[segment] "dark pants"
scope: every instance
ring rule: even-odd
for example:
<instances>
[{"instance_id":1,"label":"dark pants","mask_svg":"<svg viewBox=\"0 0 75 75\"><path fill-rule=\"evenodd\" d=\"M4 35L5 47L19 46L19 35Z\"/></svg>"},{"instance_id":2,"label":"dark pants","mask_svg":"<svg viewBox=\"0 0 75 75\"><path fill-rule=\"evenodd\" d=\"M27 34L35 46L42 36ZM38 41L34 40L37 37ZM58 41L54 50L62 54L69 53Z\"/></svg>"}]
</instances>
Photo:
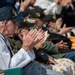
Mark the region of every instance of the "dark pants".
<instances>
[{"instance_id":1,"label":"dark pants","mask_svg":"<svg viewBox=\"0 0 75 75\"><path fill-rule=\"evenodd\" d=\"M64 57L64 58L68 58L72 60L74 63L75 61L75 51L71 51L73 52L67 52L65 56Z\"/></svg>"},{"instance_id":2,"label":"dark pants","mask_svg":"<svg viewBox=\"0 0 75 75\"><path fill-rule=\"evenodd\" d=\"M63 74L62 73L51 70L50 69L48 70L40 66L40 64L35 61L34 61L30 63L22 69L23 71L23 75L65 75Z\"/></svg>"},{"instance_id":3,"label":"dark pants","mask_svg":"<svg viewBox=\"0 0 75 75\"><path fill-rule=\"evenodd\" d=\"M46 72L46 70L39 65L36 61L34 61L28 64L28 65L23 68L23 75L47 75Z\"/></svg>"}]
</instances>

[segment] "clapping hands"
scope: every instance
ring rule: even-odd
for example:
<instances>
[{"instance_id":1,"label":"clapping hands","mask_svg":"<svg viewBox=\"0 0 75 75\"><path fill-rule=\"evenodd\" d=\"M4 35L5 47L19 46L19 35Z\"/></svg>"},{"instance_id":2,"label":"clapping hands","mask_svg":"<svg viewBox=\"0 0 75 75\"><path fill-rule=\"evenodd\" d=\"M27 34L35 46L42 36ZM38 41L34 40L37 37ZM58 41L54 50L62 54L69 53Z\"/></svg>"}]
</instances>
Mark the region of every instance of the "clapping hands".
<instances>
[{"instance_id":1,"label":"clapping hands","mask_svg":"<svg viewBox=\"0 0 75 75\"><path fill-rule=\"evenodd\" d=\"M30 1L31 0L23 0L25 1L21 0L20 6L20 10L23 11L24 11L27 6L29 5Z\"/></svg>"},{"instance_id":2,"label":"clapping hands","mask_svg":"<svg viewBox=\"0 0 75 75\"><path fill-rule=\"evenodd\" d=\"M43 30L41 29L40 29L37 31L36 29L32 30L34 29L30 30L28 34L26 36L23 32L23 43L22 48L26 50L26 51L31 50L39 41L40 43L40 39L41 41L44 37L44 33L45 34Z\"/></svg>"}]
</instances>

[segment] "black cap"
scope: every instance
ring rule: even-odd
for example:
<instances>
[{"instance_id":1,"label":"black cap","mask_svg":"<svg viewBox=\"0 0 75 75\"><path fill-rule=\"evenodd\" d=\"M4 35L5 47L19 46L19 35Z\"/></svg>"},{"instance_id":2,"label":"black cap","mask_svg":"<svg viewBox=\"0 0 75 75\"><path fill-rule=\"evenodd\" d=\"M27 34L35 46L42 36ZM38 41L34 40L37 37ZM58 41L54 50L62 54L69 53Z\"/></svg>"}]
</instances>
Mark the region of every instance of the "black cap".
<instances>
[{"instance_id":1,"label":"black cap","mask_svg":"<svg viewBox=\"0 0 75 75\"><path fill-rule=\"evenodd\" d=\"M20 23L23 22L24 18L22 17L17 16L14 18L12 18L12 21Z\"/></svg>"},{"instance_id":2,"label":"black cap","mask_svg":"<svg viewBox=\"0 0 75 75\"><path fill-rule=\"evenodd\" d=\"M34 23L33 23L21 22L19 28L19 29L22 28L26 28L24 27L29 28L34 26Z\"/></svg>"},{"instance_id":3,"label":"black cap","mask_svg":"<svg viewBox=\"0 0 75 75\"><path fill-rule=\"evenodd\" d=\"M0 21L11 20L15 22L19 22L19 23L23 22L23 18L18 16L15 16L13 19L13 15L14 15L11 10L12 10L12 8L5 6L7 7L4 7L0 8Z\"/></svg>"},{"instance_id":4,"label":"black cap","mask_svg":"<svg viewBox=\"0 0 75 75\"><path fill-rule=\"evenodd\" d=\"M37 6L34 6L34 8L33 8L32 7L32 6L30 6L26 8L24 12L24 17L25 17L29 15L30 15L30 18L40 18L44 15L43 11L45 10ZM30 8L31 8L32 8L31 10Z\"/></svg>"},{"instance_id":5,"label":"black cap","mask_svg":"<svg viewBox=\"0 0 75 75\"><path fill-rule=\"evenodd\" d=\"M57 19L52 16L50 20L48 21L50 22L54 22L55 23Z\"/></svg>"},{"instance_id":6,"label":"black cap","mask_svg":"<svg viewBox=\"0 0 75 75\"><path fill-rule=\"evenodd\" d=\"M11 9L8 7L3 7L1 8L0 9L0 21L9 20L13 19L12 18L12 16Z\"/></svg>"},{"instance_id":7,"label":"black cap","mask_svg":"<svg viewBox=\"0 0 75 75\"><path fill-rule=\"evenodd\" d=\"M53 15L46 15L41 18L40 19L45 22L56 22L56 19L53 18Z\"/></svg>"}]
</instances>

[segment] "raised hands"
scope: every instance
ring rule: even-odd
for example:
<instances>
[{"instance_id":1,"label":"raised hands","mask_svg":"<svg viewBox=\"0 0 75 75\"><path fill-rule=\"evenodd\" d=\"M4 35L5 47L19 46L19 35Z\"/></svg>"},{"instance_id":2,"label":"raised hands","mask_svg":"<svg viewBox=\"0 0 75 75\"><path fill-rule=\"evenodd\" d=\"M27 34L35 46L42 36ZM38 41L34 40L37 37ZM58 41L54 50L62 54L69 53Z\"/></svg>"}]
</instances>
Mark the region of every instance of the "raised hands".
<instances>
[{"instance_id":1,"label":"raised hands","mask_svg":"<svg viewBox=\"0 0 75 75\"><path fill-rule=\"evenodd\" d=\"M66 51L68 48L68 46L66 42L61 41L59 42L56 44L55 44L60 50L62 52Z\"/></svg>"},{"instance_id":2,"label":"raised hands","mask_svg":"<svg viewBox=\"0 0 75 75\"><path fill-rule=\"evenodd\" d=\"M65 6L69 7L72 3L72 0L62 0L60 4L62 7Z\"/></svg>"},{"instance_id":3,"label":"raised hands","mask_svg":"<svg viewBox=\"0 0 75 75\"><path fill-rule=\"evenodd\" d=\"M57 33L60 29L62 25L62 21L63 23L62 18L58 18L57 20L54 28Z\"/></svg>"},{"instance_id":4,"label":"raised hands","mask_svg":"<svg viewBox=\"0 0 75 75\"><path fill-rule=\"evenodd\" d=\"M53 0L55 3L60 4L61 0Z\"/></svg>"},{"instance_id":5,"label":"raised hands","mask_svg":"<svg viewBox=\"0 0 75 75\"><path fill-rule=\"evenodd\" d=\"M44 38L40 40L35 46L36 50L37 50L42 47L43 43L45 42L44 39Z\"/></svg>"},{"instance_id":6,"label":"raised hands","mask_svg":"<svg viewBox=\"0 0 75 75\"><path fill-rule=\"evenodd\" d=\"M43 43L46 41L49 36L49 34L47 32L46 30L44 35L46 36L42 37L44 38L40 40L35 46L36 50L37 50L42 47Z\"/></svg>"},{"instance_id":7,"label":"raised hands","mask_svg":"<svg viewBox=\"0 0 75 75\"><path fill-rule=\"evenodd\" d=\"M23 32L23 43L22 48L26 50L26 51L31 50L39 41L40 43L40 40L44 38L44 31L40 29L38 31L35 29L33 30L31 30L26 36Z\"/></svg>"},{"instance_id":8,"label":"raised hands","mask_svg":"<svg viewBox=\"0 0 75 75\"><path fill-rule=\"evenodd\" d=\"M59 33L61 34L65 34L71 31L72 29L72 27L66 27L66 24L64 24L64 25L61 29Z\"/></svg>"},{"instance_id":9,"label":"raised hands","mask_svg":"<svg viewBox=\"0 0 75 75\"><path fill-rule=\"evenodd\" d=\"M51 56L48 56L48 64L50 64L54 65L58 64L55 59Z\"/></svg>"},{"instance_id":10,"label":"raised hands","mask_svg":"<svg viewBox=\"0 0 75 75\"><path fill-rule=\"evenodd\" d=\"M24 10L28 5L30 2L30 0L23 0L25 1L21 0L20 6L20 10L23 11L24 11Z\"/></svg>"}]
</instances>

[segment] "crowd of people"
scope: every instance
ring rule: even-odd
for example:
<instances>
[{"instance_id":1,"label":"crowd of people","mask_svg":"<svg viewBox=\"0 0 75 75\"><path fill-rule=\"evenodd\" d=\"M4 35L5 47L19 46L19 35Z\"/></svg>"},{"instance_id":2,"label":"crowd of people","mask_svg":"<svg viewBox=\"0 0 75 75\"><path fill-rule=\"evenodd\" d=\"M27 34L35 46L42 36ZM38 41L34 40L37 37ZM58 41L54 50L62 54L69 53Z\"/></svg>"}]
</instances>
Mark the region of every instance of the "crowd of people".
<instances>
[{"instance_id":1,"label":"crowd of people","mask_svg":"<svg viewBox=\"0 0 75 75\"><path fill-rule=\"evenodd\" d=\"M22 75L75 75L75 22L75 0L0 0L0 70L6 70L14 68L21 68L22 70ZM3 73L0 75L4 75Z\"/></svg>"}]
</instances>

